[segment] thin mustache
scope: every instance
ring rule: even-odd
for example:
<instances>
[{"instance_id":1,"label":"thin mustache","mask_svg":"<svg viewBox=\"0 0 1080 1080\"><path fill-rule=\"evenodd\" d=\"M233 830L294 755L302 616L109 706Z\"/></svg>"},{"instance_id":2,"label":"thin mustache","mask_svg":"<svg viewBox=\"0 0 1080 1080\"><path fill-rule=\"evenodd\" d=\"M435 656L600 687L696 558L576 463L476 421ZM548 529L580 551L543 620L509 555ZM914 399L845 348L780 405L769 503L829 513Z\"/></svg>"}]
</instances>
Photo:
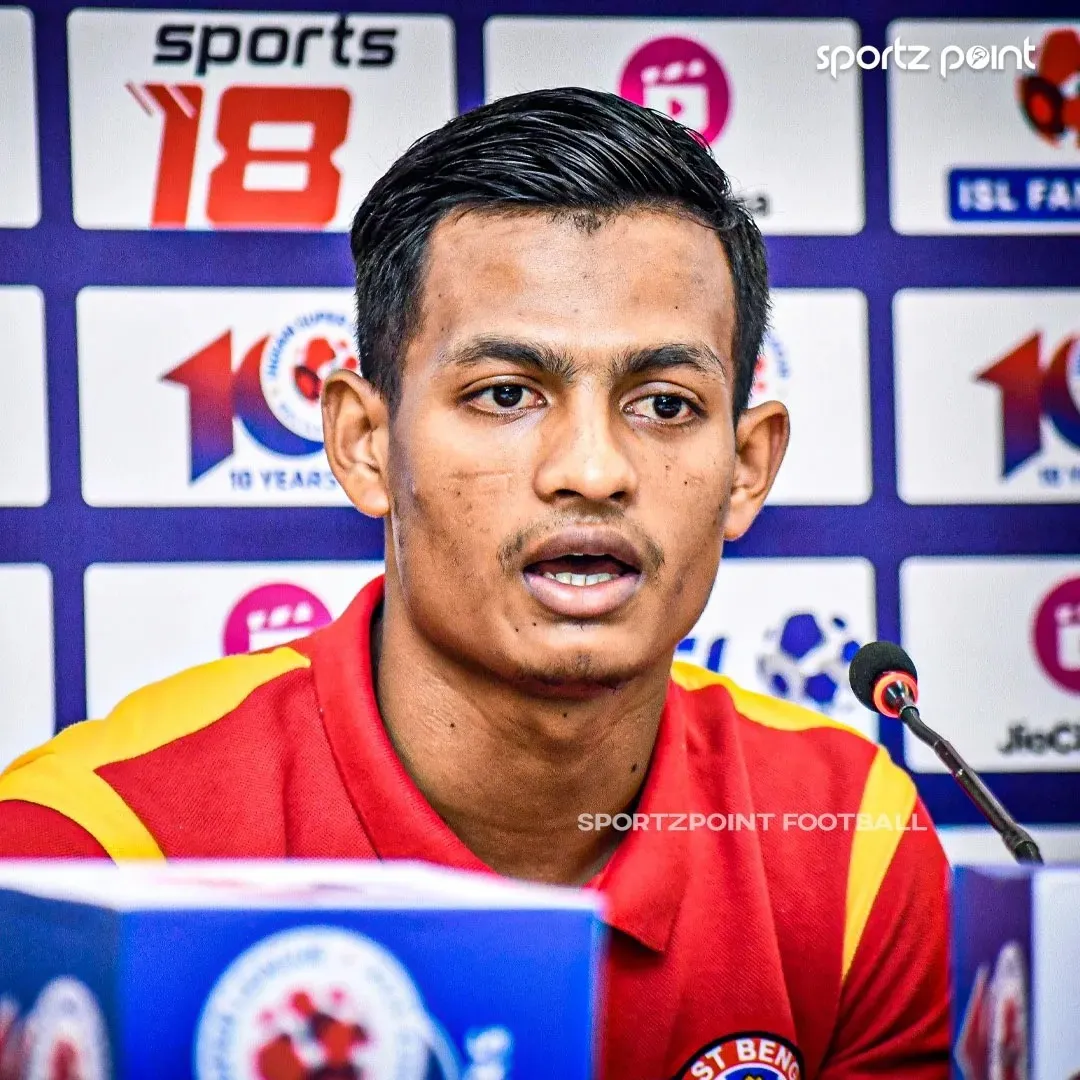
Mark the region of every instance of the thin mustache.
<instances>
[{"instance_id":1,"label":"thin mustache","mask_svg":"<svg viewBox=\"0 0 1080 1080\"><path fill-rule=\"evenodd\" d=\"M653 573L664 565L665 557L662 548L642 531L623 516L589 517L576 517L562 516L551 521L536 524L520 531L501 545L498 551L498 560L503 570L509 573L516 569L516 560L524 549L533 542L567 527L596 527L600 526L615 527L633 540L642 553L642 572Z\"/></svg>"}]
</instances>

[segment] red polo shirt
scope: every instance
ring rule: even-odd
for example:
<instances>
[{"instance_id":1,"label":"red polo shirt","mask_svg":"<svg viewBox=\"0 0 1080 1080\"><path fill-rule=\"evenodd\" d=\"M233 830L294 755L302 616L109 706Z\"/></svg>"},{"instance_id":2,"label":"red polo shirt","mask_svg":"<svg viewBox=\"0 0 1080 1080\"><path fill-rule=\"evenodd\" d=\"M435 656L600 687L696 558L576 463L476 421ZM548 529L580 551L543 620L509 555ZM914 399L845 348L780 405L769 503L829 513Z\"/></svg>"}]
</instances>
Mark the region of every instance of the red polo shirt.
<instances>
[{"instance_id":1,"label":"red polo shirt","mask_svg":"<svg viewBox=\"0 0 1080 1080\"><path fill-rule=\"evenodd\" d=\"M655 747L640 801L618 850L589 886L605 893L612 933L605 997L604 1078L615 1080L904 1077L910 1080L945 1080L948 1074L947 864L911 779L873 742L812 712L748 692L701 668L675 662ZM380 577L368 585L336 623L284 649L215 661L135 692L105 720L76 725L14 763L0 778L0 856L406 858L487 871L427 803L398 760L377 710L370 663L370 623L384 590Z\"/></svg>"}]
</instances>

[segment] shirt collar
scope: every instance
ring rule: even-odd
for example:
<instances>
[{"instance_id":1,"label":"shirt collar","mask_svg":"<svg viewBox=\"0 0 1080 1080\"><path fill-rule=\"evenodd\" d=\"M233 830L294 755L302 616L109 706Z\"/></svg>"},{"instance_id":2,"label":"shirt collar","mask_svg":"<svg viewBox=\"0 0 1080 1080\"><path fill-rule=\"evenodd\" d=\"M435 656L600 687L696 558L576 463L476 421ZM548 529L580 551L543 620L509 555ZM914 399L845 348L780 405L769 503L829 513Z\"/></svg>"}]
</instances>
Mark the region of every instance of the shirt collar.
<instances>
[{"instance_id":1,"label":"shirt collar","mask_svg":"<svg viewBox=\"0 0 1080 1080\"><path fill-rule=\"evenodd\" d=\"M325 730L352 802L378 858L422 860L464 870L493 873L451 830L420 793L395 752L376 704L371 663L371 620L384 595L384 575L369 582L335 623L309 638L303 651L309 652ZM689 802L685 714L682 694L670 682L651 762L635 813L649 816L647 829L630 829L605 867L588 884L606 897L606 922L656 952L666 948L687 881L689 857L686 831L656 830L657 814L687 814Z\"/></svg>"}]
</instances>

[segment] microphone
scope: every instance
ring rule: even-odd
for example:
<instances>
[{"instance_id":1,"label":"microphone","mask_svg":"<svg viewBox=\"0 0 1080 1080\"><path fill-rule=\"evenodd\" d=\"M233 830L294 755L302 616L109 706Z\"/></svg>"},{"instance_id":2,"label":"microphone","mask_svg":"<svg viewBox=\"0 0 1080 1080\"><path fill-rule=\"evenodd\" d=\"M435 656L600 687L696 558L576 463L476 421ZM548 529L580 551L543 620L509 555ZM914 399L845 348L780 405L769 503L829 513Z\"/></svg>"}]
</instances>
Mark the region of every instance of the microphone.
<instances>
[{"instance_id":1,"label":"microphone","mask_svg":"<svg viewBox=\"0 0 1080 1080\"><path fill-rule=\"evenodd\" d=\"M918 696L917 673L914 664L903 648L891 642L877 641L861 647L849 666L849 682L858 700L867 708L893 718L900 719L914 735L931 748L1000 836L1016 860L1021 863L1043 863L1042 856L1033 839L1014 819L948 741L924 723L915 704Z\"/></svg>"}]
</instances>

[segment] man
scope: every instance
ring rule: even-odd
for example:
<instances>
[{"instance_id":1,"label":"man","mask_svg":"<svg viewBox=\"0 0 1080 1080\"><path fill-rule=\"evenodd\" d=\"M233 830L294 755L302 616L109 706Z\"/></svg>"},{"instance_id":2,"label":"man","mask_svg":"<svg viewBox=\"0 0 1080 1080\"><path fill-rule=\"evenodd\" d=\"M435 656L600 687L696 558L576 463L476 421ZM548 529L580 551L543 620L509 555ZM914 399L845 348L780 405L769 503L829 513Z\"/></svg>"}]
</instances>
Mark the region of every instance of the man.
<instances>
[{"instance_id":1,"label":"man","mask_svg":"<svg viewBox=\"0 0 1080 1080\"><path fill-rule=\"evenodd\" d=\"M676 122L608 95L567 88L511 97L461 116L413 146L374 187L353 221L362 377L339 370L324 388L325 449L337 479L360 512L385 519L385 571L334 625L286 648L218 661L135 692L104 721L76 726L14 764L0 782L0 853L12 856L413 858L540 881L588 885L605 893L612 936L605 1004L604 1076L612 1080L720 1077L740 1061L756 1076L842 1080L884 1075L930 1080L947 1076L946 862L910 779L875 744L822 717L752 693L672 657L709 597L724 542L744 534L766 498L788 443L788 414L775 401L747 408L753 370L768 316L763 239L704 145Z\"/></svg>"}]
</instances>

